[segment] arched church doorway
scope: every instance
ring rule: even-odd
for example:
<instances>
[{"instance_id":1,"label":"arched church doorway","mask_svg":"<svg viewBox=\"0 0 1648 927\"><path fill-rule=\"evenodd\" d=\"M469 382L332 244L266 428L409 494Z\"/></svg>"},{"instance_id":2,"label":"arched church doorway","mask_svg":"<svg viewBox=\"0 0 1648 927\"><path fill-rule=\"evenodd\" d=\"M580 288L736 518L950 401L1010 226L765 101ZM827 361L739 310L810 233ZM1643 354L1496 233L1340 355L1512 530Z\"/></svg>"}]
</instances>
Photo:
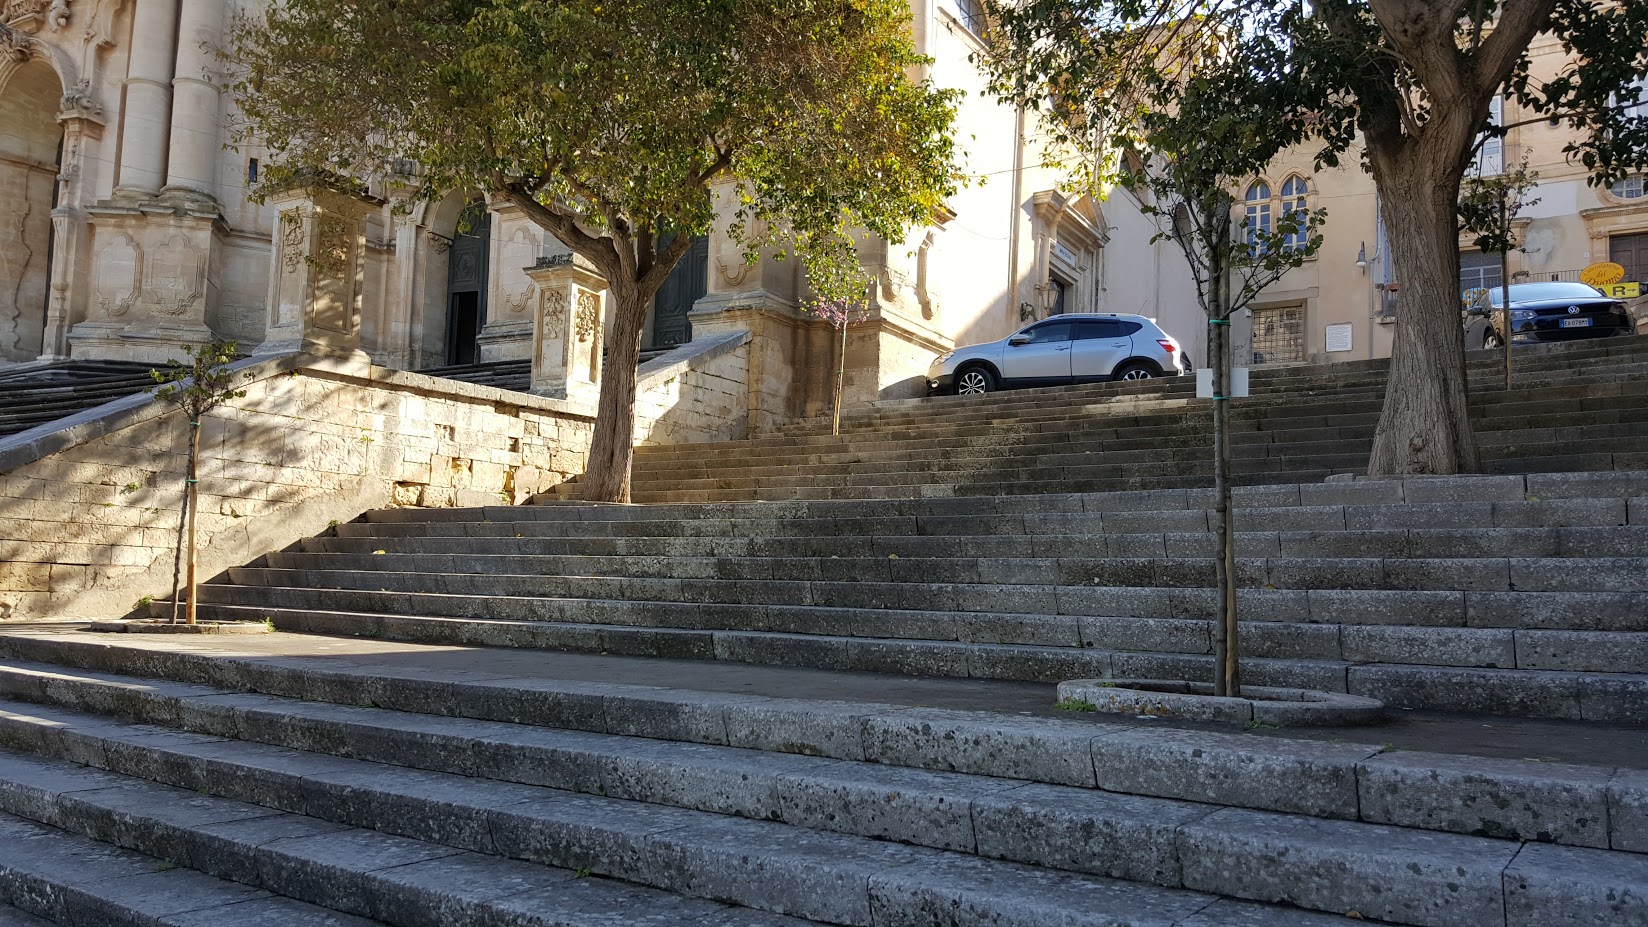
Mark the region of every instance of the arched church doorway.
<instances>
[{"instance_id":1,"label":"arched church doorway","mask_svg":"<svg viewBox=\"0 0 1648 927\"><path fill-rule=\"evenodd\" d=\"M467 204L459 220L448 257L446 364L472 364L478 362L478 336L486 320L491 216L483 200L473 200Z\"/></svg>"},{"instance_id":2,"label":"arched church doorway","mask_svg":"<svg viewBox=\"0 0 1648 927\"><path fill-rule=\"evenodd\" d=\"M42 60L28 60L0 79L0 361L32 361L41 355L50 288L53 235L52 212L56 204L63 134L56 117L64 90L54 70Z\"/></svg>"}]
</instances>

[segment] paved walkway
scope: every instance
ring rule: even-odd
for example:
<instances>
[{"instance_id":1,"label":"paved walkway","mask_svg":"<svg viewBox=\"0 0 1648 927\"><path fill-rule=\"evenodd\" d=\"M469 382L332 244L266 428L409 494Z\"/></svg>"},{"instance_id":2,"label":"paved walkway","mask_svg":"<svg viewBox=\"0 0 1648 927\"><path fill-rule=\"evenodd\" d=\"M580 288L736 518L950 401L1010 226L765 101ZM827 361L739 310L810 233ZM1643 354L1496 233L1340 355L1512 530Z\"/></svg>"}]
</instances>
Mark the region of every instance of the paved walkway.
<instances>
[{"instance_id":1,"label":"paved walkway","mask_svg":"<svg viewBox=\"0 0 1648 927\"><path fill-rule=\"evenodd\" d=\"M179 650L226 657L289 658L399 671L413 669L474 679L528 678L641 685L788 698L852 701L1075 718L1098 716L1055 710L1052 685L948 678L909 677L796 668L494 648L435 646L373 640L276 633L256 636L212 637L88 634L65 624L11 625L0 633L47 634L144 649ZM1389 723L1374 727L1261 730L1264 735L1391 746L1397 749L1592 765L1648 768L1648 722L1641 726L1404 711L1396 711ZM1105 715L1103 721L1230 731L1232 726Z\"/></svg>"}]
</instances>

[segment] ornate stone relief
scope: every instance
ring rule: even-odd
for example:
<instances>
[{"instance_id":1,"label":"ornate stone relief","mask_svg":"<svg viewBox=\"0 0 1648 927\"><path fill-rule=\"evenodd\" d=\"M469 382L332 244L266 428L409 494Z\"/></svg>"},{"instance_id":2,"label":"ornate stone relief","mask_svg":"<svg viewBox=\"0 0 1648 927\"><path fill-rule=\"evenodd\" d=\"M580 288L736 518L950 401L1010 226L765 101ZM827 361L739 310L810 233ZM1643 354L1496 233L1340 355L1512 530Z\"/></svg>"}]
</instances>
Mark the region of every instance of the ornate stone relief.
<instances>
[{"instance_id":1,"label":"ornate stone relief","mask_svg":"<svg viewBox=\"0 0 1648 927\"><path fill-rule=\"evenodd\" d=\"M204 296L206 283L206 253L184 235L174 234L150 255L145 266L144 281L145 303L152 303L162 315L179 316L190 310Z\"/></svg>"},{"instance_id":2,"label":"ornate stone relief","mask_svg":"<svg viewBox=\"0 0 1648 927\"><path fill-rule=\"evenodd\" d=\"M510 314L524 314L532 304L537 292L536 285L527 277L522 269L533 263L539 245L526 229L517 229L508 241L501 245L499 274L501 281L499 288L499 299Z\"/></svg>"},{"instance_id":3,"label":"ornate stone relief","mask_svg":"<svg viewBox=\"0 0 1648 927\"><path fill-rule=\"evenodd\" d=\"M315 260L316 269L321 275L335 279L343 276L349 268L350 244L350 231L348 223L341 217L333 215L324 215L320 222Z\"/></svg>"},{"instance_id":4,"label":"ornate stone relief","mask_svg":"<svg viewBox=\"0 0 1648 927\"><path fill-rule=\"evenodd\" d=\"M3 20L7 26L28 33L38 32L42 24L49 24L51 31L57 31L67 26L71 15L70 0L3 0Z\"/></svg>"},{"instance_id":5,"label":"ornate stone relief","mask_svg":"<svg viewBox=\"0 0 1648 927\"><path fill-rule=\"evenodd\" d=\"M134 304L141 290L141 256L131 236L123 234L99 250L94 266L94 287L99 308L106 317L116 318L126 315Z\"/></svg>"},{"instance_id":6,"label":"ornate stone relief","mask_svg":"<svg viewBox=\"0 0 1648 927\"><path fill-rule=\"evenodd\" d=\"M426 237L435 254L439 255L443 255L449 251L453 244L453 240L432 231L427 231Z\"/></svg>"},{"instance_id":7,"label":"ornate stone relief","mask_svg":"<svg viewBox=\"0 0 1648 927\"><path fill-rule=\"evenodd\" d=\"M289 210L281 215L281 257L283 272L288 275L298 272L302 268L305 257L304 250L304 233L302 216L297 210Z\"/></svg>"},{"instance_id":8,"label":"ornate stone relief","mask_svg":"<svg viewBox=\"0 0 1648 927\"><path fill-rule=\"evenodd\" d=\"M548 339L559 340L565 337L565 324L568 293L566 287L553 287L544 291L542 306L544 335Z\"/></svg>"},{"instance_id":9,"label":"ornate stone relief","mask_svg":"<svg viewBox=\"0 0 1648 927\"><path fill-rule=\"evenodd\" d=\"M588 291L579 291L577 300L576 323L576 337L579 342L590 341L599 326L599 295Z\"/></svg>"},{"instance_id":10,"label":"ornate stone relief","mask_svg":"<svg viewBox=\"0 0 1648 927\"><path fill-rule=\"evenodd\" d=\"M0 24L0 60L10 60L20 62L27 61L31 55L31 47L35 41L19 31L4 24Z\"/></svg>"},{"instance_id":11,"label":"ornate stone relief","mask_svg":"<svg viewBox=\"0 0 1648 927\"><path fill-rule=\"evenodd\" d=\"M65 93L60 100L60 118L96 118L103 116L103 108L95 99L90 88L90 79L82 79Z\"/></svg>"}]
</instances>

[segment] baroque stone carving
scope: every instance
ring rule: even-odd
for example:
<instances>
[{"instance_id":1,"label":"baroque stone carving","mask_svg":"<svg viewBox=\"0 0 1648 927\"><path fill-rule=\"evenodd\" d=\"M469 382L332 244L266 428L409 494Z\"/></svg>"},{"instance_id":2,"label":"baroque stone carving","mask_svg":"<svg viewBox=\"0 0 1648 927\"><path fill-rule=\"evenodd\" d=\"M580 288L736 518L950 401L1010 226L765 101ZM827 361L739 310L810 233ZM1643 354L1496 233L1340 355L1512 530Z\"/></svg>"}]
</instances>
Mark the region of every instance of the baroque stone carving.
<instances>
[{"instance_id":1,"label":"baroque stone carving","mask_svg":"<svg viewBox=\"0 0 1648 927\"><path fill-rule=\"evenodd\" d=\"M576 337L579 342L584 342L591 339L599 326L599 295L588 291L580 291L578 295L576 317Z\"/></svg>"},{"instance_id":2,"label":"baroque stone carving","mask_svg":"<svg viewBox=\"0 0 1648 927\"><path fill-rule=\"evenodd\" d=\"M180 316L187 312L204 296L206 281L206 253L184 235L175 234L150 254L146 263L144 277L145 303L152 303L157 311L166 316Z\"/></svg>"},{"instance_id":3,"label":"baroque stone carving","mask_svg":"<svg viewBox=\"0 0 1648 927\"><path fill-rule=\"evenodd\" d=\"M324 276L336 279L343 276L348 269L350 252L350 232L348 224L342 217L327 215L321 218L315 258L316 270Z\"/></svg>"},{"instance_id":4,"label":"baroque stone carving","mask_svg":"<svg viewBox=\"0 0 1648 927\"><path fill-rule=\"evenodd\" d=\"M281 260L284 273L289 275L298 272L301 268L305 259L304 250L304 233L302 216L297 210L289 210L281 215Z\"/></svg>"},{"instance_id":5,"label":"baroque stone carving","mask_svg":"<svg viewBox=\"0 0 1648 927\"><path fill-rule=\"evenodd\" d=\"M553 287L544 291L542 306L544 335L546 339L557 340L563 339L565 335L565 325L568 293L566 287Z\"/></svg>"},{"instance_id":6,"label":"baroque stone carving","mask_svg":"<svg viewBox=\"0 0 1648 927\"><path fill-rule=\"evenodd\" d=\"M99 250L94 267L94 285L99 307L104 315L116 319L127 314L141 291L140 254L132 237L123 234Z\"/></svg>"},{"instance_id":7,"label":"baroque stone carving","mask_svg":"<svg viewBox=\"0 0 1648 927\"><path fill-rule=\"evenodd\" d=\"M435 254L440 255L444 255L449 251L453 244L453 240L432 231L427 231L426 237Z\"/></svg>"},{"instance_id":8,"label":"baroque stone carving","mask_svg":"<svg viewBox=\"0 0 1648 927\"><path fill-rule=\"evenodd\" d=\"M71 14L69 0L4 0L3 16L5 25L21 31L32 33L37 32L42 24L48 24L54 32L67 26Z\"/></svg>"},{"instance_id":9,"label":"baroque stone carving","mask_svg":"<svg viewBox=\"0 0 1648 927\"><path fill-rule=\"evenodd\" d=\"M35 42L20 31L0 22L0 60L8 59L19 62L27 61L31 55L31 47Z\"/></svg>"},{"instance_id":10,"label":"baroque stone carving","mask_svg":"<svg viewBox=\"0 0 1648 927\"><path fill-rule=\"evenodd\" d=\"M500 274L499 299L510 314L522 314L531 306L537 291L536 286L521 269L532 263L539 246L526 229L517 229L500 248Z\"/></svg>"},{"instance_id":11,"label":"baroque stone carving","mask_svg":"<svg viewBox=\"0 0 1648 927\"><path fill-rule=\"evenodd\" d=\"M65 93L60 99L60 108L62 117L101 117L104 109L95 99L91 91L89 79L82 79Z\"/></svg>"}]
</instances>

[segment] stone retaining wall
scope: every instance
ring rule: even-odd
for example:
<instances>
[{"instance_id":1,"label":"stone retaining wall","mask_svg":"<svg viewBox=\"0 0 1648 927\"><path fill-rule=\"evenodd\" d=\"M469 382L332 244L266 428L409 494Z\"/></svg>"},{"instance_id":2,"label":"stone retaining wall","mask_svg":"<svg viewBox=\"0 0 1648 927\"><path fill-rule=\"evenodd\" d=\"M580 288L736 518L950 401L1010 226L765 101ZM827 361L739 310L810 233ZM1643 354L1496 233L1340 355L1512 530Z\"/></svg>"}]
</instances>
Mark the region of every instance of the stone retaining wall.
<instances>
[{"instance_id":1,"label":"stone retaining wall","mask_svg":"<svg viewBox=\"0 0 1648 927\"><path fill-rule=\"evenodd\" d=\"M251 374L246 396L209 415L203 423L199 526L201 576L209 577L374 509L394 505L428 507L512 504L558 485L584 468L594 409L581 404L357 364L285 357L241 366ZM141 596L169 594L188 428L173 407L138 394L0 444L0 618L115 617L130 611ZM745 336L674 353L639 384L637 438L678 442L743 436Z\"/></svg>"}]
</instances>

